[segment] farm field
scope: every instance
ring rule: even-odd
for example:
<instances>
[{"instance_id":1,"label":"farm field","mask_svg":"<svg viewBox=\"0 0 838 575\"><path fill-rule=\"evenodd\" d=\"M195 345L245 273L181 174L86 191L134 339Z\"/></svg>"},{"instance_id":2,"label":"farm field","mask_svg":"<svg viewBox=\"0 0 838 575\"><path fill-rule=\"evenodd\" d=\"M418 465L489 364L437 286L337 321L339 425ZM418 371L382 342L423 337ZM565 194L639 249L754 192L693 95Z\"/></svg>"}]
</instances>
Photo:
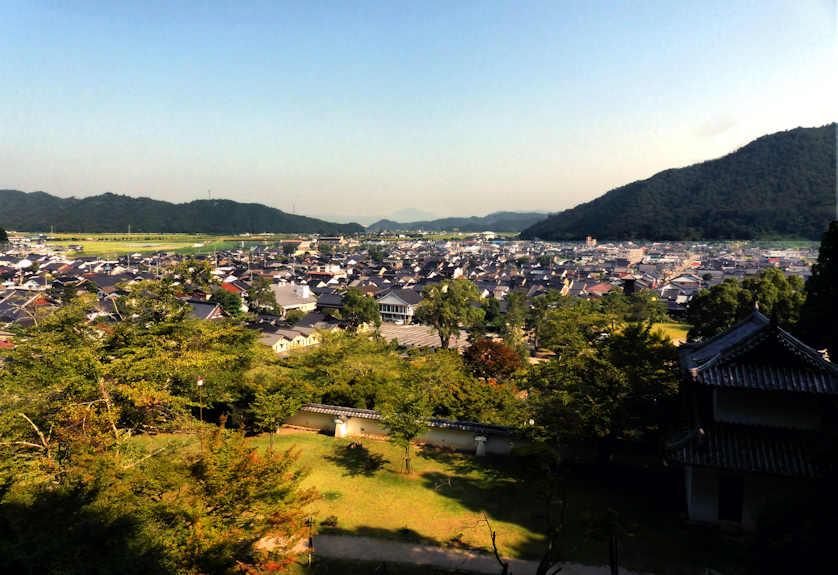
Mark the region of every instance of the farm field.
<instances>
[{"instance_id":1,"label":"farm field","mask_svg":"<svg viewBox=\"0 0 838 575\"><path fill-rule=\"evenodd\" d=\"M107 257L138 253L142 254L160 251L173 251L186 254L210 253L217 250L234 248L242 245L249 246L270 244L287 236L279 235L252 237L199 235L185 234L139 234L54 234L55 240L46 241L48 245L66 247L80 245L83 250L70 252L71 255L81 256L85 255Z\"/></svg>"}]
</instances>

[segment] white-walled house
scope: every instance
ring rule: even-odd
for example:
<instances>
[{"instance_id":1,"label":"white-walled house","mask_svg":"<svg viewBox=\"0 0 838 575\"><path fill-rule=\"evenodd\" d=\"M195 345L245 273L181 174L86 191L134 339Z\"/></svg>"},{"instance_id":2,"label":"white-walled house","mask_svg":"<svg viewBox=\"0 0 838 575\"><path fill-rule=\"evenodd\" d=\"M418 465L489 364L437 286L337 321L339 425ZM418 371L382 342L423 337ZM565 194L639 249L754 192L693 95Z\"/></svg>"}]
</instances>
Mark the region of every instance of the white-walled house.
<instances>
[{"instance_id":1,"label":"white-walled house","mask_svg":"<svg viewBox=\"0 0 838 575\"><path fill-rule=\"evenodd\" d=\"M382 321L391 322L403 322L405 325L411 323L415 313L416 306L420 303L422 298L420 293L414 290L406 289L393 289L383 295L376 298Z\"/></svg>"}]
</instances>

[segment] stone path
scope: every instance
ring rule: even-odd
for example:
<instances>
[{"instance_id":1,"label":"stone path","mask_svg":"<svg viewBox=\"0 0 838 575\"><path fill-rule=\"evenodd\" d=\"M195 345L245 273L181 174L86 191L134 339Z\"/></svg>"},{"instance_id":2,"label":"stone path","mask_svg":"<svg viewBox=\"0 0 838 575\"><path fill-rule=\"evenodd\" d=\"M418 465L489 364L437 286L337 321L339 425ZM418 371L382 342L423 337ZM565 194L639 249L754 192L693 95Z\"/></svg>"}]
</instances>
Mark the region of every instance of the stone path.
<instances>
[{"instance_id":1,"label":"stone path","mask_svg":"<svg viewBox=\"0 0 838 575\"><path fill-rule=\"evenodd\" d=\"M314 554L329 557L362 560L430 565L450 570L468 571L477 573L500 574L500 567L493 555L462 550L353 536L317 535L314 538ZM559 575L609 575L611 570L606 566L593 567L570 563L564 563ZM535 575L538 562L516 559L505 559L509 564L509 575ZM637 575L639 574L620 568L620 575Z\"/></svg>"}]
</instances>

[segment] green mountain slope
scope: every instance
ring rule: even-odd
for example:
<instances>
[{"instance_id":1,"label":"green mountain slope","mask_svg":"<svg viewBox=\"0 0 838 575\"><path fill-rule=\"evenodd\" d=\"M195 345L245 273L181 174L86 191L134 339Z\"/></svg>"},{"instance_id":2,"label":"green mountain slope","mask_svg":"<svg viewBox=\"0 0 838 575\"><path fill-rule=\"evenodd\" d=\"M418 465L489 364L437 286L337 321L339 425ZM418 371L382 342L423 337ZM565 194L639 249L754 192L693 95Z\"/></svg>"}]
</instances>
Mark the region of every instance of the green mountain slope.
<instances>
[{"instance_id":1,"label":"green mountain slope","mask_svg":"<svg viewBox=\"0 0 838 575\"><path fill-rule=\"evenodd\" d=\"M457 217L402 223L384 219L374 223L366 228L371 231L396 231L400 230L413 231L419 230L430 231L451 231L474 232L491 231L505 233L516 233L546 218L548 214L535 212L496 212L483 217Z\"/></svg>"},{"instance_id":2,"label":"green mountain slope","mask_svg":"<svg viewBox=\"0 0 838 575\"><path fill-rule=\"evenodd\" d=\"M133 232L178 233L208 233L225 234L251 232L343 234L361 232L365 229L358 224L336 224L313 218L290 214L260 204L240 203L229 200L198 200L183 204L177 204L145 198L136 198L108 193L102 195L83 198L60 198L41 192L26 193L14 190L0 190L0 227L22 231L41 231L98 233L127 232L129 224Z\"/></svg>"},{"instance_id":3,"label":"green mountain slope","mask_svg":"<svg viewBox=\"0 0 838 575\"><path fill-rule=\"evenodd\" d=\"M638 239L661 240L702 239L749 239L779 237L818 239L834 217L836 197L836 123L816 128L799 128L764 136L721 158L682 168L663 171L647 179L619 187L592 201L554 215L524 230L520 236L525 239L578 240L590 235L602 239Z\"/></svg>"}]
</instances>

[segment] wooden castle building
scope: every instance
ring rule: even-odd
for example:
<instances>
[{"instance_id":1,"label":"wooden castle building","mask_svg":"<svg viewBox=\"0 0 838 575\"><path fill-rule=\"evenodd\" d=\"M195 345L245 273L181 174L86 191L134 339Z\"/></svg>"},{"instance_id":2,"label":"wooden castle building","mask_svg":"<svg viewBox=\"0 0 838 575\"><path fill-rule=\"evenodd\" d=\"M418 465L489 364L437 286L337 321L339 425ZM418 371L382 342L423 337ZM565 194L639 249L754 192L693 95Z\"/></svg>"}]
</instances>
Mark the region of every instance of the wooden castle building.
<instances>
[{"instance_id":1,"label":"wooden castle building","mask_svg":"<svg viewBox=\"0 0 838 575\"><path fill-rule=\"evenodd\" d=\"M838 392L838 365L829 362L825 353L816 351L773 323L757 310L723 333L702 342L684 345L679 348L686 429L667 444L667 460L683 467L688 517L696 521L727 521L741 524L744 528L754 528L763 510L774 501L789 497L797 490L805 489L819 475L818 452L824 426L834 425Z\"/></svg>"}]
</instances>

